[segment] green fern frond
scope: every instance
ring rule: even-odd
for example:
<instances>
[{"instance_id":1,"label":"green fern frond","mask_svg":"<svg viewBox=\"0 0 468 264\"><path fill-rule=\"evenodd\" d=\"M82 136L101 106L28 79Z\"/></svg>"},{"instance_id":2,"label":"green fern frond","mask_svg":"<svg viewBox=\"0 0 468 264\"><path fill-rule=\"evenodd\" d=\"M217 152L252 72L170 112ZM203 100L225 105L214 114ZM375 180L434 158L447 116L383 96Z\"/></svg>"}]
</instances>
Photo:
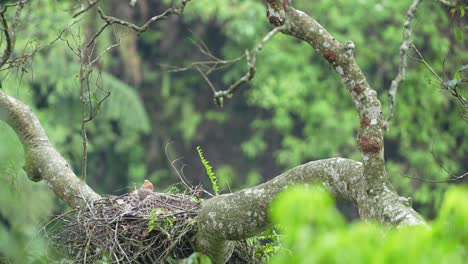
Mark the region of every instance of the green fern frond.
<instances>
[{"instance_id":1,"label":"green fern frond","mask_svg":"<svg viewBox=\"0 0 468 264\"><path fill-rule=\"evenodd\" d=\"M219 195L219 188L217 182L217 178L212 169L212 167L206 159L204 158L202 150L200 146L196 146L198 147L196 148L199 155L200 159L206 170L208 176L211 182L212 187L215 194L215 195Z\"/></svg>"}]
</instances>

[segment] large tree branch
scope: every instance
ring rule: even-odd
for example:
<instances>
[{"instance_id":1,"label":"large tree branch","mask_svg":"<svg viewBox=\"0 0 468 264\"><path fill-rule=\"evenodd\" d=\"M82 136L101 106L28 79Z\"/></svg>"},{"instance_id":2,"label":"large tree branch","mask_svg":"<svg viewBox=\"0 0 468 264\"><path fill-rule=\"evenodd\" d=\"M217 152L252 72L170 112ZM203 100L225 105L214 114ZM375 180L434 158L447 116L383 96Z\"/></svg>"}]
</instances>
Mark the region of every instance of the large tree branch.
<instances>
[{"instance_id":1,"label":"large tree branch","mask_svg":"<svg viewBox=\"0 0 468 264\"><path fill-rule=\"evenodd\" d=\"M206 201L202 205L197 217L199 224L199 231L197 239L197 245L199 250L210 256L215 263L224 263L229 257L233 249L233 240L239 240L251 237L266 229L270 225L267 213L271 202L278 194L290 186L300 184L321 183L338 198L355 202L360 212L369 208L374 211L374 217L382 222L398 227L413 225L425 225L423 218L412 209L407 199L399 196L388 186L371 200L361 195L366 187L362 163L348 159L340 158L333 158L324 160L314 161L294 168L263 184L234 193L217 196Z\"/></svg>"},{"instance_id":2,"label":"large tree branch","mask_svg":"<svg viewBox=\"0 0 468 264\"><path fill-rule=\"evenodd\" d=\"M230 241L251 237L269 226L267 214L268 206L277 194L291 185L321 181L338 197L355 202L363 219L375 219L383 223L398 227L410 225L425 225L423 218L411 208L411 200L398 196L389 182L385 170L383 136L384 120L376 91L371 88L354 58L354 45L351 41L340 43L316 21L305 13L288 6L288 1L280 0L267 0L267 16L270 23L275 26L285 26L284 33L307 42L328 61L347 87L360 118L360 123L357 141L362 155L362 163L340 158L311 162L293 169L264 184L235 193L216 197L204 202L198 216L200 230L197 239L198 249L209 255L215 263L225 263L234 247Z\"/></svg>"},{"instance_id":3,"label":"large tree branch","mask_svg":"<svg viewBox=\"0 0 468 264\"><path fill-rule=\"evenodd\" d=\"M287 13L288 25L288 29L285 33L305 41L320 53L332 66L343 82L346 86L352 98L360 119L360 124L357 142L361 150L364 169L364 176L368 184L372 186L377 182L381 182L386 178L383 152L384 148L383 143L383 118L379 99L377 97L377 92L370 87L364 75L354 59L354 44L350 41L343 43L339 42L315 20L299 10L289 8Z\"/></svg>"},{"instance_id":4,"label":"large tree branch","mask_svg":"<svg viewBox=\"0 0 468 264\"><path fill-rule=\"evenodd\" d=\"M81 207L88 203L100 198L100 196L96 193L84 182L75 175L66 161L56 150L49 141L38 119L28 107L20 101L0 91L0 120L6 122L9 126L13 128L22 143L25 154L25 162L24 169L31 180L36 181L45 180L54 193L72 207Z\"/></svg>"},{"instance_id":5,"label":"large tree branch","mask_svg":"<svg viewBox=\"0 0 468 264\"><path fill-rule=\"evenodd\" d=\"M268 0L269 20L272 24L284 23L288 26L284 33L305 41L321 54L323 58L327 60L342 80L350 94L360 118L360 124L358 132L357 142L361 151L365 181L366 185L365 192L371 198L384 189L388 183L385 170L383 136L384 138L383 125L384 121L379 100L376 91L371 88L357 63L354 58L354 50L355 46L353 42L340 43L324 28L315 20L303 12L290 7L283 6L283 1L279 0ZM363 217L373 217L372 211L362 210Z\"/></svg>"}]
</instances>

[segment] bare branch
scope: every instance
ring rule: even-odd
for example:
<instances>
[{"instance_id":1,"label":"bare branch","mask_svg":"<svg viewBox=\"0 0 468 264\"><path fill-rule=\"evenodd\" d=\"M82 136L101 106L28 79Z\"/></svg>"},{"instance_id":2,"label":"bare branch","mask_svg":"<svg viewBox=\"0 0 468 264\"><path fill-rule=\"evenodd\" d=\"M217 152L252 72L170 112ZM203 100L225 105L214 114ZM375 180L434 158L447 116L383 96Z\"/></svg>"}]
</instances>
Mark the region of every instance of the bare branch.
<instances>
[{"instance_id":1,"label":"bare branch","mask_svg":"<svg viewBox=\"0 0 468 264\"><path fill-rule=\"evenodd\" d=\"M6 5L3 10L0 11L0 22L3 27L2 30L5 36L6 42L6 46L3 54L0 59L0 69L5 64L10 57L14 49L15 44L16 40L16 33L19 23L20 18L24 5L26 1L21 0L16 3L12 4ZM16 12L13 21L11 29L10 28L7 21L6 22L5 14L8 8L8 7L17 6Z\"/></svg>"},{"instance_id":2,"label":"bare branch","mask_svg":"<svg viewBox=\"0 0 468 264\"><path fill-rule=\"evenodd\" d=\"M410 55L407 56L411 59L421 63L426 67L437 80L439 83L440 88L447 91L451 93L451 95L457 99L461 106L461 111L460 116L464 121L468 121L468 101L459 91L461 83L468 83L468 66L466 65L461 67L457 72L458 78L451 79L447 80L442 79L442 78L429 64L424 58L418 49L412 44L410 46L416 53L419 57L413 57ZM445 59L444 62L445 65Z\"/></svg>"},{"instance_id":3,"label":"bare branch","mask_svg":"<svg viewBox=\"0 0 468 264\"><path fill-rule=\"evenodd\" d=\"M440 181L434 180L430 180L418 177L408 176L404 176L407 178L413 179L425 182L432 183L444 183L456 181L460 180L467 176L468 176L468 172L461 175L451 178L447 180L438 180Z\"/></svg>"},{"instance_id":4,"label":"bare branch","mask_svg":"<svg viewBox=\"0 0 468 264\"><path fill-rule=\"evenodd\" d=\"M404 176L411 179L419 180L424 182L435 183L445 183L457 181L462 179L467 176L468 176L468 172L465 173L460 175L455 175L446 168L443 164L442 160L436 157L435 153L434 152L433 145L432 143L431 150L431 154L434 160L440 168L441 168L452 178L450 178L446 180L429 180L424 178L409 176Z\"/></svg>"},{"instance_id":5,"label":"bare branch","mask_svg":"<svg viewBox=\"0 0 468 264\"><path fill-rule=\"evenodd\" d=\"M256 46L255 48L250 51L246 50L245 55L247 62L248 69L246 73L242 77L232 84L225 90L217 91L214 92L214 98L217 105L221 107L223 106L224 99L232 98L231 97L241 85L248 82L254 78L256 71L256 58L257 52L261 51L264 45L271 39L279 32L287 28L283 25L275 28L265 35L262 39Z\"/></svg>"},{"instance_id":6,"label":"bare branch","mask_svg":"<svg viewBox=\"0 0 468 264\"><path fill-rule=\"evenodd\" d=\"M88 5L84 7L82 7L82 9L74 14L72 17L75 18L80 15L86 12L93 7L100 1L98 0L93 0L95 1L89 0L88 1Z\"/></svg>"},{"instance_id":7,"label":"bare branch","mask_svg":"<svg viewBox=\"0 0 468 264\"><path fill-rule=\"evenodd\" d=\"M148 30L149 27L154 23L164 19L173 14L178 15L182 14L186 6L191 0L183 0L178 6L172 7L166 10L161 14L151 18L140 27L130 22L111 16L105 15L99 6L97 10L101 18L105 23L96 34L92 37L87 46L89 47L102 32L109 26L115 24L119 24L123 26L127 27L139 33L142 33Z\"/></svg>"},{"instance_id":8,"label":"bare branch","mask_svg":"<svg viewBox=\"0 0 468 264\"><path fill-rule=\"evenodd\" d=\"M400 49L400 62L397 76L392 80L390 88L388 93L390 98L390 111L384 122L384 127L388 130L390 121L393 117L395 112L396 100L396 95L401 82L405 80L406 74L407 62L407 58L408 50L412 42L411 23L416 14L419 6L422 0L414 0L413 4L410 7L407 12L407 17L404 26L403 40Z\"/></svg>"},{"instance_id":9,"label":"bare branch","mask_svg":"<svg viewBox=\"0 0 468 264\"><path fill-rule=\"evenodd\" d=\"M0 18L3 29L2 29L4 33L6 41L6 46L2 56L0 59L0 67L2 67L9 58L10 57L13 50L14 45L13 42L8 25L8 23L6 20L4 12L0 13Z\"/></svg>"},{"instance_id":10,"label":"bare branch","mask_svg":"<svg viewBox=\"0 0 468 264\"><path fill-rule=\"evenodd\" d=\"M178 72L187 71L196 67L197 71L202 69L198 67L208 67L207 71L203 72L206 76L213 72L224 68L239 61L245 57L245 55L240 56L236 58L228 60L221 59L217 57L211 53L206 45L202 40L197 40L202 43L199 43L193 39L192 42L198 49L201 53L209 58L209 60L191 62L190 64L184 67L176 67L169 65L169 67L174 68L168 71L170 72Z\"/></svg>"},{"instance_id":11,"label":"bare branch","mask_svg":"<svg viewBox=\"0 0 468 264\"><path fill-rule=\"evenodd\" d=\"M435 71L424 58L420 52L415 46L414 44L410 44L410 47L415 51L418 56L419 57L414 57L410 55L408 55L409 58L413 60L417 61L424 64L429 71L431 72L434 77L436 77L439 82L441 83L445 82L443 80Z\"/></svg>"}]
</instances>

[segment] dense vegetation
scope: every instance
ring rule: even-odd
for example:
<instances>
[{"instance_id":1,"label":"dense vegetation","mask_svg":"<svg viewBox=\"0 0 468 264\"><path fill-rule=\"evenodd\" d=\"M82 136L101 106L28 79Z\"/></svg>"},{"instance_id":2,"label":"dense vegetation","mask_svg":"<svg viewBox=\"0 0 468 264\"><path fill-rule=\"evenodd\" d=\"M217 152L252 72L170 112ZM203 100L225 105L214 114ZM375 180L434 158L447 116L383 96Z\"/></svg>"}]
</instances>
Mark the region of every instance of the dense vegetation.
<instances>
[{"instance_id":1,"label":"dense vegetation","mask_svg":"<svg viewBox=\"0 0 468 264\"><path fill-rule=\"evenodd\" d=\"M173 66L180 67L206 58L195 44L204 43L216 57L235 58L254 46L270 27L264 19L265 6L262 1L195 0L189 5L183 17L168 19L139 36L120 28L107 31L101 36L97 49L102 50L123 37L121 45L110 52L93 76L96 96L102 98L100 87L111 92L95 120L88 124L89 150L88 181L92 187L103 193L119 194L132 189L148 177L160 191L181 183L178 174L184 174L194 185L203 183L208 190L211 185L195 147L201 146L205 157L213 167L222 193L259 183L273 177L286 169L311 160L339 156L360 159L354 138L359 121L346 90L325 61L304 44L279 34L259 53L257 77L221 108L215 107L211 90L203 78L195 71L172 72ZM413 207L430 219L436 218L432 230L394 231L384 241L380 240L381 230L373 225L358 223L347 225L326 196L303 190L287 193L273 208L273 219L290 235L281 242L283 247L297 252L297 264L311 256L310 263L337 262L352 259L357 263L389 263L405 251L409 260L424 257L437 264L442 257L450 256L453 263L461 263L466 254L467 231L462 219L468 219L467 205L456 201L467 200L466 189L453 189L441 202L449 183L435 184L404 177L408 176L433 180L446 180L452 177L447 171L457 174L468 171L468 151L466 123L459 117L460 110L453 97L441 90L433 75L421 64L411 60L407 78L399 92L396 115L386 136L387 170L400 195L413 197ZM57 39L58 34L73 23L69 12L73 1L32 1L17 36L16 57L43 46L32 58L21 62L16 69L0 72L3 90L27 103L39 117L51 141L80 173L82 152L80 123L79 61L67 43L74 48L81 40L76 38L96 31L101 21L91 12ZM356 57L374 89L378 91L384 106L388 106L387 92L399 62L398 52L405 13L411 1L327 1L296 0L294 4L317 19L342 41L353 40L356 44ZM37 229L49 221L51 216L64 208L43 183L30 183L21 167L24 161L22 147L14 134L4 123L0 123L0 256L24 262L46 254L46 240ZM414 43L438 73L450 76L468 61L466 34L458 36L458 30L466 31L466 16L452 15L449 9L434 1L424 1L413 26ZM215 86L223 88L244 74L245 66L242 62L208 76ZM147 11L136 9L132 17L136 23L164 10L171 1L147 0ZM108 6L108 13L119 15L119 5L129 5L125 0ZM290 255L281 253L272 260L282 264ZM332 255L338 248L346 248L349 255ZM345 208L349 216L357 215L349 208ZM377 256L371 254L384 243ZM403 240L409 248L400 249ZM466 184L466 179L454 183ZM314 202L314 208L304 208ZM312 258L310 248L316 249Z\"/></svg>"}]
</instances>

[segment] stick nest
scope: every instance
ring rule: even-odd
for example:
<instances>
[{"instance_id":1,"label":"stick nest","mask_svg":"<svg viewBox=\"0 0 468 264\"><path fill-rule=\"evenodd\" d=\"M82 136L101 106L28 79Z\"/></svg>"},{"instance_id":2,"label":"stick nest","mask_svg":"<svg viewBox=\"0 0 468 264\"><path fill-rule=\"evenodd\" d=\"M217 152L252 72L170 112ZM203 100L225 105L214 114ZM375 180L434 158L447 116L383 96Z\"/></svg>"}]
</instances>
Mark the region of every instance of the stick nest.
<instances>
[{"instance_id":1,"label":"stick nest","mask_svg":"<svg viewBox=\"0 0 468 264\"><path fill-rule=\"evenodd\" d=\"M56 246L64 248L74 263L95 263L102 260L113 263L165 263L188 257L194 252L194 236L196 232L195 218L199 205L191 195L155 193L149 190L141 189L128 194L117 197L106 197L91 204L86 207L58 217L58 224L51 233Z\"/></svg>"}]
</instances>

